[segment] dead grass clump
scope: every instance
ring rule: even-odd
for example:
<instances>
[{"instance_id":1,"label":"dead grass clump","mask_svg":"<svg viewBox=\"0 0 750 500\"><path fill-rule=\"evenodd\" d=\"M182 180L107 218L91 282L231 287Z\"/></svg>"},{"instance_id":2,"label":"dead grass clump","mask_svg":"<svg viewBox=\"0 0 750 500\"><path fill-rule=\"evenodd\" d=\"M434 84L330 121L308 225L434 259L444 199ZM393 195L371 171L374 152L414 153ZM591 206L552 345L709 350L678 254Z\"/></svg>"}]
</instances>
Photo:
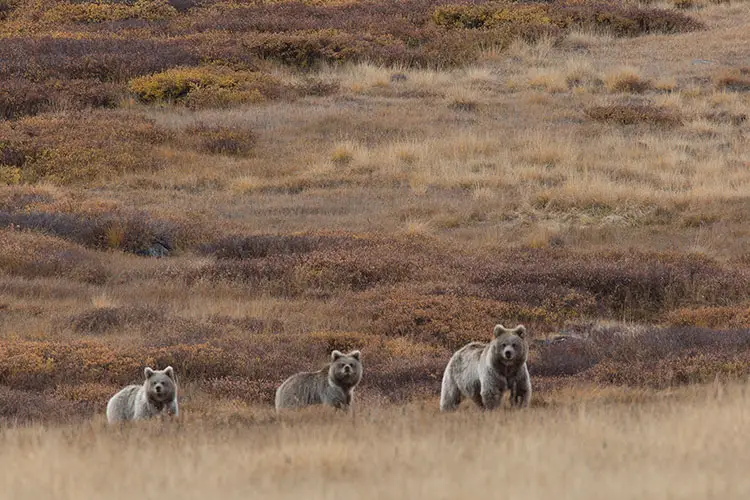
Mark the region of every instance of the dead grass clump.
<instances>
[{"instance_id":1,"label":"dead grass clump","mask_svg":"<svg viewBox=\"0 0 750 500\"><path fill-rule=\"evenodd\" d=\"M625 92L642 93L652 88L652 84L649 80L643 79L637 69L629 67L625 67L610 72L605 75L603 81L606 88L611 92Z\"/></svg>"},{"instance_id":2,"label":"dead grass clump","mask_svg":"<svg viewBox=\"0 0 750 500\"><path fill-rule=\"evenodd\" d=\"M726 70L716 76L714 79L717 89L739 92L746 92L750 91L750 67L745 67L743 68Z\"/></svg>"},{"instance_id":3,"label":"dead grass clump","mask_svg":"<svg viewBox=\"0 0 750 500\"><path fill-rule=\"evenodd\" d=\"M658 107L650 104L611 104L613 105L595 106L584 108L584 113L590 118L596 121L607 122L623 125L646 124L663 127L672 127L682 125L682 118L673 111L662 107Z\"/></svg>"}]
</instances>

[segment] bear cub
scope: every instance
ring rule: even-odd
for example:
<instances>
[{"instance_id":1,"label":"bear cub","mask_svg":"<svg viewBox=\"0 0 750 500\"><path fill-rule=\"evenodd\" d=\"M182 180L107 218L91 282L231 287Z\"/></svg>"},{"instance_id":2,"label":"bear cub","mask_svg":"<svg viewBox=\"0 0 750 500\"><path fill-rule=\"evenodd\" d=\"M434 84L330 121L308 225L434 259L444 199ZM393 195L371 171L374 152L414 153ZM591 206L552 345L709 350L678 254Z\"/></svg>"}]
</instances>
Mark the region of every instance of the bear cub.
<instances>
[{"instance_id":1,"label":"bear cub","mask_svg":"<svg viewBox=\"0 0 750 500\"><path fill-rule=\"evenodd\" d=\"M479 408L491 410L499 406L506 391L510 391L511 406L528 407L531 396L531 387L529 373L527 367L528 345L526 339L526 328L522 325L509 329L498 324L494 328L494 338L490 343L474 342L470 343L455 352L448 363L443 375L440 404L441 411L451 411L456 409L463 398L471 398Z\"/></svg>"},{"instance_id":2,"label":"bear cub","mask_svg":"<svg viewBox=\"0 0 750 500\"><path fill-rule=\"evenodd\" d=\"M178 416L177 389L177 384L173 368L169 366L163 370L154 370L147 366L144 371L145 379L143 385L131 385L126 387L113 396L108 402L106 412L108 423L123 421L142 420L149 419L160 414L165 414L173 416Z\"/></svg>"},{"instance_id":3,"label":"bear cub","mask_svg":"<svg viewBox=\"0 0 750 500\"><path fill-rule=\"evenodd\" d=\"M344 410L348 409L352 401L353 391L362 378L363 369L360 356L360 351L357 350L344 354L337 350L331 352L331 364L316 372L304 372L293 375L287 379L278 387L275 397L275 406L277 411L321 404Z\"/></svg>"}]
</instances>

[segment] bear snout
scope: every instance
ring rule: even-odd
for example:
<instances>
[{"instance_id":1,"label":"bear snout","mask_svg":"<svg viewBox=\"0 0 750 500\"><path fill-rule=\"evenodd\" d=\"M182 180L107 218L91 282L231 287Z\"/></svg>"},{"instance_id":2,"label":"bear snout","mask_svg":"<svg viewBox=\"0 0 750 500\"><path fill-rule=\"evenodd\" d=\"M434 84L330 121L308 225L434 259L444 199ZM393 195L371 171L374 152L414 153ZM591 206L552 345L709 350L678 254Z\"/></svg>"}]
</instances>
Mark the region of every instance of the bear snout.
<instances>
[{"instance_id":1,"label":"bear snout","mask_svg":"<svg viewBox=\"0 0 750 500\"><path fill-rule=\"evenodd\" d=\"M162 392L162 387L161 385L157 385L156 387L155 385L155 391L158 395L159 394Z\"/></svg>"},{"instance_id":2,"label":"bear snout","mask_svg":"<svg viewBox=\"0 0 750 500\"><path fill-rule=\"evenodd\" d=\"M511 349L507 349L503 351L503 353L504 357L509 360L513 357L513 350Z\"/></svg>"},{"instance_id":3,"label":"bear snout","mask_svg":"<svg viewBox=\"0 0 750 500\"><path fill-rule=\"evenodd\" d=\"M344 368L344 373L346 374L350 374L352 371L352 367L349 365L345 365Z\"/></svg>"}]
</instances>

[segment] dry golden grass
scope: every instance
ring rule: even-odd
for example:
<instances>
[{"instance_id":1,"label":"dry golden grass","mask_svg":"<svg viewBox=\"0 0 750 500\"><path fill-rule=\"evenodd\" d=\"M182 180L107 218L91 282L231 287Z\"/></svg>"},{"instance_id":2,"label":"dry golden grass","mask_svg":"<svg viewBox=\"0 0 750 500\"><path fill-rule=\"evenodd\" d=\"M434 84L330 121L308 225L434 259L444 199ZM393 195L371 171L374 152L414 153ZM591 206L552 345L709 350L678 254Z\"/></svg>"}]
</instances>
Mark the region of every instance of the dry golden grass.
<instances>
[{"instance_id":1,"label":"dry golden grass","mask_svg":"<svg viewBox=\"0 0 750 500\"><path fill-rule=\"evenodd\" d=\"M392 39L317 30L308 41L295 26L320 19L279 15L309 11L300 2L209 6L152 23L129 8L36 2L33 9L16 9L4 24L0 63L49 76L50 86L19 79L12 88L23 102L0 101L9 119L0 123L0 489L9 498L164 497L449 498L487 494L536 498L747 498L745 380L750 370L748 291L750 283L750 97L747 91L750 11L745 1L719 5L700 0L684 13L706 25L701 31L620 37L583 28L490 43L468 64L432 64L455 39L487 35L486 30L469 30L412 48L413 36L445 34L432 24L424 34L399 13L403 2L376 5L408 44L391 46ZM452 350L467 341L486 339L494 322L526 323L533 335L529 362L536 395L530 411L481 414L468 405L454 416L436 413L440 376ZM278 420L270 406L275 387L294 371L319 368L333 349L362 348L366 371L353 417L312 410ZM144 364L173 363L183 384L181 422L110 429L102 423L105 401L122 384L137 382ZM262 38L292 59L320 50L326 62L299 68L243 50ZM339 5L334 21L355 26L370 15L341 21L354 0L310 0L307 5ZM139 102L126 89L131 80L154 92L173 89L154 103ZM49 18L67 10L107 16L75 24ZM141 256L158 239L171 247L165 259ZM296 34L267 36L259 32L282 23ZM361 54L395 54L397 63L372 62ZM41 58L34 68L19 64L27 51ZM576 335L561 343L544 343L562 333ZM99 50L81 65L74 54ZM179 103L185 86L197 101ZM710 384L717 375L733 381L727 386ZM354 43L357 57L338 59ZM103 42L133 49L121 55ZM427 58L409 66L408 56Z\"/></svg>"},{"instance_id":2,"label":"dry golden grass","mask_svg":"<svg viewBox=\"0 0 750 500\"><path fill-rule=\"evenodd\" d=\"M436 413L433 402L401 408L386 407L362 408L352 417L311 411L279 420L264 410L244 409L245 417L226 422L207 422L186 416L183 423L168 425L156 422L122 428L106 428L99 421L72 428L32 427L0 430L0 465L4 472L0 485L7 497L21 500L41 498L82 499L99 497L157 499L168 493L186 499L204 499L218 494L225 498L386 498L450 498L496 491L513 498L627 499L649 497L695 499L718 497L737 500L750 494L745 465L750 458L743 434L749 424L745 387L716 385L671 393L612 398L605 392L576 391L565 394L567 401L519 412L478 413L473 407L449 416Z\"/></svg>"}]
</instances>

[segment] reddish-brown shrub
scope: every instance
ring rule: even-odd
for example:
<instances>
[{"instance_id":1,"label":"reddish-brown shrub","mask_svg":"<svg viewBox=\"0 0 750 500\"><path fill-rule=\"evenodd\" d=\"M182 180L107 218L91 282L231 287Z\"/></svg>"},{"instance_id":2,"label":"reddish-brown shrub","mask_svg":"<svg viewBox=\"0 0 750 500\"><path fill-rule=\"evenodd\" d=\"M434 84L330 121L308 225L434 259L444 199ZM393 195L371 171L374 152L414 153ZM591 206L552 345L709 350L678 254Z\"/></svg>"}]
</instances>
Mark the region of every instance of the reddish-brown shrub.
<instances>
[{"instance_id":1,"label":"reddish-brown shrub","mask_svg":"<svg viewBox=\"0 0 750 500\"><path fill-rule=\"evenodd\" d=\"M164 312L157 309L145 307L96 307L74 315L69 320L70 327L77 333L86 334L103 334L126 326L130 327L135 326L149 327L154 328L164 323L165 317Z\"/></svg>"},{"instance_id":2,"label":"reddish-brown shrub","mask_svg":"<svg viewBox=\"0 0 750 500\"><path fill-rule=\"evenodd\" d=\"M708 328L750 328L750 307L735 307L713 307L683 308L669 312L666 316L666 322L671 325L676 326L688 326Z\"/></svg>"},{"instance_id":3,"label":"reddish-brown shrub","mask_svg":"<svg viewBox=\"0 0 750 500\"><path fill-rule=\"evenodd\" d=\"M9 229L0 229L0 246L3 250L0 254L0 270L10 275L19 275L27 278L46 277L65 277L73 280L94 283L101 283L107 279L109 273L102 264L100 258L92 252L78 246L53 237L29 232ZM0 222L0 226L6 226Z\"/></svg>"},{"instance_id":4,"label":"reddish-brown shrub","mask_svg":"<svg viewBox=\"0 0 750 500\"><path fill-rule=\"evenodd\" d=\"M203 125L199 125L194 127L189 128L187 132L192 140L196 142L196 147L200 151L212 154L219 154L237 156L248 156L252 151L256 142L256 136L252 131L237 127L210 127Z\"/></svg>"},{"instance_id":5,"label":"reddish-brown shrub","mask_svg":"<svg viewBox=\"0 0 750 500\"><path fill-rule=\"evenodd\" d=\"M58 398L51 394L16 389L0 385L0 425L4 426L21 424L26 425L32 423L68 423L88 416L92 413L91 408L87 405Z\"/></svg>"},{"instance_id":6,"label":"reddish-brown shrub","mask_svg":"<svg viewBox=\"0 0 750 500\"><path fill-rule=\"evenodd\" d=\"M354 241L351 237L334 235L270 235L262 234L258 235L243 236L237 235L227 236L213 242L205 244L199 247L199 252L204 255L212 255L220 259L244 259L263 258L275 255L308 253L314 250L322 250L334 247L338 247Z\"/></svg>"},{"instance_id":7,"label":"reddish-brown shrub","mask_svg":"<svg viewBox=\"0 0 750 500\"><path fill-rule=\"evenodd\" d=\"M478 295L510 303L533 304L559 301L561 308L570 293L574 292L574 302L591 297L595 299L600 315L614 314L618 317L645 318L667 309L695 303L724 305L743 300L750 289L750 274L747 269L729 268L700 255L659 254L635 252L615 252L587 253L585 257L574 252L552 249L515 250L495 257L494 262L482 264L476 263L470 277Z\"/></svg>"},{"instance_id":8,"label":"reddish-brown shrub","mask_svg":"<svg viewBox=\"0 0 750 500\"><path fill-rule=\"evenodd\" d=\"M742 67L744 68L726 70L719 74L715 78L715 84L718 89L741 92L745 92L750 91L750 67Z\"/></svg>"},{"instance_id":9,"label":"reddish-brown shrub","mask_svg":"<svg viewBox=\"0 0 750 500\"><path fill-rule=\"evenodd\" d=\"M649 104L614 104L616 105L597 106L585 107L584 112L587 116L596 121L610 122L622 125L647 124L670 127L674 126L678 126L682 124L682 119L672 111L654 106Z\"/></svg>"}]
</instances>

